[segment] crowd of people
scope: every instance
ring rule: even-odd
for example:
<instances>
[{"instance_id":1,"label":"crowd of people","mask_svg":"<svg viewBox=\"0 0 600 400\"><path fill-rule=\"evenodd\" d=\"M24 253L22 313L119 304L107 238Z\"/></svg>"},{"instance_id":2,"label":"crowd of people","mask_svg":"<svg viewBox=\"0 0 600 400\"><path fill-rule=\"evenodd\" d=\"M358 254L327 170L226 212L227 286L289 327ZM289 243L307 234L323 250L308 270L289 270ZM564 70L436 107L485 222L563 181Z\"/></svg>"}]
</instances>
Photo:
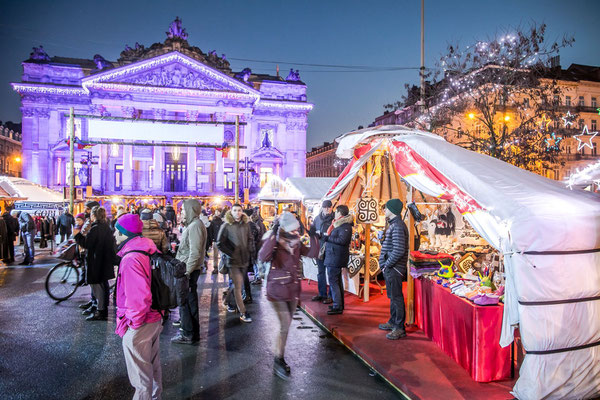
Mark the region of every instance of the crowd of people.
<instances>
[{"instance_id":1,"label":"crowd of people","mask_svg":"<svg viewBox=\"0 0 600 400\"><path fill-rule=\"evenodd\" d=\"M179 216L172 206L151 208L127 209L122 206L113 211L113 218L109 220L106 211L97 201L86 202L84 212L73 217L67 210L56 222L62 240L73 240L85 255L85 282L92 288L90 301L80 305L88 321L108 321L110 296L109 280L116 278L114 301L116 308L116 333L121 336L129 379L135 390L134 399L160 398L162 387L159 347L159 337L166 319L165 314L154 308L151 282L153 254L170 255L185 265L185 286L177 300L178 316L171 323L180 328L170 342L175 345L195 345L200 339L200 325L198 299L198 278L209 271L209 258L212 254L212 274L224 273L229 284L223 298L223 306L231 313L238 313L241 323L252 323L249 306L253 302L250 284L266 283L266 295L279 321L279 331L274 347L273 373L284 380L289 378L291 370L284 357L289 328L300 299L302 272L301 256L317 259L318 271L318 293L312 300L330 304L328 314L338 315L344 312L344 293L342 283L342 268L347 267L354 218L347 206L338 205L334 213L331 201L323 202L321 211L307 229L295 214L285 210L268 226L261 218L259 210L235 204L228 208L209 208L194 198L183 201ZM389 332L386 337L394 340L405 336L402 282L406 276L408 232L400 217L403 205L398 199L387 202L385 214L389 222L384 240L380 259L390 298L390 319L378 327ZM21 232L26 231L28 222L25 218L21 224Z\"/></svg>"}]
</instances>

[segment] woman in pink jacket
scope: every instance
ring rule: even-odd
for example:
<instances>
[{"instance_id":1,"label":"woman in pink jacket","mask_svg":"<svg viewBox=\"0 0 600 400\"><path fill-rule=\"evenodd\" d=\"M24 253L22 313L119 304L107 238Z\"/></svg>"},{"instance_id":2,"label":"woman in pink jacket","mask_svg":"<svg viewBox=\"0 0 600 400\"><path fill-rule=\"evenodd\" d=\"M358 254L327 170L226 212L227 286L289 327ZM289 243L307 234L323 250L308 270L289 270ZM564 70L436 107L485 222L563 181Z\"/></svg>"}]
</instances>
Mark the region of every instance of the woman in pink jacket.
<instances>
[{"instance_id":1,"label":"woman in pink jacket","mask_svg":"<svg viewBox=\"0 0 600 400\"><path fill-rule=\"evenodd\" d=\"M137 214L125 214L119 218L115 225L114 235L118 246L118 255L121 259L117 280L116 298L117 312L117 324L116 333L123 338L123 347L128 374L131 385L135 388L134 400L159 399L162 391L162 380L159 353L159 337L162 330L161 315L156 311L151 309L152 300L151 287L151 270L150 257L140 252L152 254L157 251L156 245L150 239L142 237L143 224Z\"/></svg>"},{"instance_id":2,"label":"woman in pink jacket","mask_svg":"<svg viewBox=\"0 0 600 400\"><path fill-rule=\"evenodd\" d=\"M300 224L294 215L286 211L281 214L271 230L265 234L263 244L259 252L259 260L263 262L272 262L267 277L267 297L277 314L280 324L280 332L275 344L275 354L273 370L276 375L283 379L288 379L290 374L290 368L284 359L285 347L289 330L294 313L298 304L301 291L301 256L316 258L319 250L319 246L314 227L309 231L310 241L310 248L302 244L299 233Z\"/></svg>"}]
</instances>

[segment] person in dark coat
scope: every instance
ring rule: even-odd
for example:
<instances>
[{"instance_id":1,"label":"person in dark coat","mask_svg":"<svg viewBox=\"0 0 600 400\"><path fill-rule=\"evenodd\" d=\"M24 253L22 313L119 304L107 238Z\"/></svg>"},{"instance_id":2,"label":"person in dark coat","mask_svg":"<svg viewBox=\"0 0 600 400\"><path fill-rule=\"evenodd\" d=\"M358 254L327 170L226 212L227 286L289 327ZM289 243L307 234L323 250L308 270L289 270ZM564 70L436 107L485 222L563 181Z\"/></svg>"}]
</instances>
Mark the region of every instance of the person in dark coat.
<instances>
[{"instance_id":1,"label":"person in dark coat","mask_svg":"<svg viewBox=\"0 0 600 400\"><path fill-rule=\"evenodd\" d=\"M341 275L342 269L347 267L349 259L349 250L352 237L353 218L346 205L339 205L336 210L334 219L326 234L323 238L326 246L325 251L324 265L326 266L328 275L333 304L328 312L329 315L342 314L344 307L344 292L342 279Z\"/></svg>"},{"instance_id":2,"label":"person in dark coat","mask_svg":"<svg viewBox=\"0 0 600 400\"><path fill-rule=\"evenodd\" d=\"M408 252L409 248L408 241L408 230L401 218L401 214L403 207L403 203L398 199L391 199L386 203L385 214L388 224L379 260L379 263L385 277L387 295L390 300L390 317L388 322L379 325L379 329L392 331L385 336L391 340L396 340L406 336L405 325L405 307L402 289L402 282L406 279L407 273Z\"/></svg>"},{"instance_id":3,"label":"person in dark coat","mask_svg":"<svg viewBox=\"0 0 600 400\"><path fill-rule=\"evenodd\" d=\"M300 225L296 218L289 212L283 212L279 217L272 230L267 233L263 244L257 257L263 262L271 262L271 268L267 277L267 284L266 291L267 297L278 317L280 325L279 334L276 340L273 371L276 375L283 379L287 379L290 374L290 368L284 359L285 348L290 325L300 297L302 273L301 256L316 258L319 250L318 241L313 227L309 232L310 240L310 248L302 244L299 233Z\"/></svg>"},{"instance_id":4,"label":"person in dark coat","mask_svg":"<svg viewBox=\"0 0 600 400\"><path fill-rule=\"evenodd\" d=\"M117 263L115 242L113 234L109 224L106 218L106 210L100 206L96 206L90 211L91 225L89 232L84 236L77 228L74 232L76 242L87 250L86 260L87 262L87 283L91 286L94 297L97 299L97 309L89 310L93 312L85 319L90 321L107 319L109 298L109 287L108 280L114 279L114 267ZM90 308L94 308L93 304Z\"/></svg>"},{"instance_id":5,"label":"person in dark coat","mask_svg":"<svg viewBox=\"0 0 600 400\"><path fill-rule=\"evenodd\" d=\"M70 213L68 208L64 210L63 215L60 215L57 221L58 228L58 232L61 238L60 242L62 243L64 240L69 238L72 233L72 228L75 223L74 216Z\"/></svg>"},{"instance_id":6,"label":"person in dark coat","mask_svg":"<svg viewBox=\"0 0 600 400\"><path fill-rule=\"evenodd\" d=\"M317 235L320 239L319 244L324 247L325 244L324 237L332 223L334 218L334 214L332 208L332 202L329 200L325 200L322 204L320 212L314 221L314 225ZM317 259L318 272L317 276L318 288L318 294L312 297L312 301L321 301L325 304L331 304L331 295L328 295L328 291L326 273L326 268L324 263L324 259Z\"/></svg>"},{"instance_id":7,"label":"person in dark coat","mask_svg":"<svg viewBox=\"0 0 600 400\"><path fill-rule=\"evenodd\" d=\"M19 224L16 218L15 219L7 209L2 216L4 220L7 228L8 252L7 256L4 261L6 264L15 262L14 253L14 242L19 232Z\"/></svg>"},{"instance_id":8,"label":"person in dark coat","mask_svg":"<svg viewBox=\"0 0 600 400\"><path fill-rule=\"evenodd\" d=\"M216 208L212 217L210 227L209 225L210 235L213 240L213 269L212 274L218 274L218 266L220 257L216 242L218 235L220 229L223 223L221 216L223 211L219 208Z\"/></svg>"}]
</instances>

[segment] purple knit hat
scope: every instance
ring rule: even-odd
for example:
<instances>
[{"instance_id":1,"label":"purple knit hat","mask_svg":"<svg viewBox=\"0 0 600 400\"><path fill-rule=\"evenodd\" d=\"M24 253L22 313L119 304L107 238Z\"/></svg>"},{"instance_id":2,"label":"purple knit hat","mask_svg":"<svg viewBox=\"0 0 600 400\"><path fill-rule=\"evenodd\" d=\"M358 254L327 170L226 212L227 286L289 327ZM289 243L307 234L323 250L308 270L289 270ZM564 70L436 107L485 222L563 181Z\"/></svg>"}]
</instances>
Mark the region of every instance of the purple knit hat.
<instances>
[{"instance_id":1,"label":"purple knit hat","mask_svg":"<svg viewBox=\"0 0 600 400\"><path fill-rule=\"evenodd\" d=\"M122 234L128 237L133 237L141 234L143 229L143 224L140 218L137 214L125 214L119 217L114 227L119 230Z\"/></svg>"}]
</instances>

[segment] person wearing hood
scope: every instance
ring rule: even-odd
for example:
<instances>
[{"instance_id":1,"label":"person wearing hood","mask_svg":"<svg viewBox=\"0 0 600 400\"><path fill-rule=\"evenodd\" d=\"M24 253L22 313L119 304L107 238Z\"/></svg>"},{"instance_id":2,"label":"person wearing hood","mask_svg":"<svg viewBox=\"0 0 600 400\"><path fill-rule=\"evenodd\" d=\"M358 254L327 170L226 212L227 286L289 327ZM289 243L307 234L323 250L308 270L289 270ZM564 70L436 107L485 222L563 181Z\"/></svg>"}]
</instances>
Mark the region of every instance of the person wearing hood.
<instances>
[{"instance_id":1,"label":"person wearing hood","mask_svg":"<svg viewBox=\"0 0 600 400\"><path fill-rule=\"evenodd\" d=\"M176 227L177 225L177 216L175 211L172 205L171 204L167 204L165 208L165 214L166 220L171 222L171 227Z\"/></svg>"},{"instance_id":2,"label":"person wearing hood","mask_svg":"<svg viewBox=\"0 0 600 400\"><path fill-rule=\"evenodd\" d=\"M204 262L201 269L201 274L206 274L208 267L208 251L211 245L213 240L211 236L211 232L210 225L211 223L205 210L202 210L199 217L200 221L204 224L207 233L206 237L205 246L205 253Z\"/></svg>"},{"instance_id":3,"label":"person wearing hood","mask_svg":"<svg viewBox=\"0 0 600 400\"><path fill-rule=\"evenodd\" d=\"M152 211L148 209L144 209L141 214L141 219L143 223L143 227L142 236L150 239L154 242L158 249L161 253L166 254L169 250L169 244L164 230L160 228L158 221L154 219Z\"/></svg>"},{"instance_id":4,"label":"person wearing hood","mask_svg":"<svg viewBox=\"0 0 600 400\"><path fill-rule=\"evenodd\" d=\"M194 199L190 199L183 202L182 209L183 223L185 227L182 233L176 258L186 264L186 272L189 282L189 290L187 300L179 307L180 321L180 330L178 334L170 340L176 344L192 344L199 341L199 314L198 303L197 282L204 262L207 233L205 225L200 221L201 207L200 203Z\"/></svg>"},{"instance_id":5,"label":"person wearing hood","mask_svg":"<svg viewBox=\"0 0 600 400\"><path fill-rule=\"evenodd\" d=\"M247 268L253 261L255 243L251 228L249 224L249 218L243 211L241 204L234 204L231 209L226 213L224 223L219 232L217 240L217 245L220 251L225 255L230 276L233 281L235 299L238 311L241 313L240 320L248 323L253 322L243 302L242 290L244 283L244 274L247 274Z\"/></svg>"},{"instance_id":6,"label":"person wearing hood","mask_svg":"<svg viewBox=\"0 0 600 400\"><path fill-rule=\"evenodd\" d=\"M21 265L32 265L35 257L34 241L36 229L35 223L33 219L28 212L20 212L18 219L20 229L24 247L23 251L25 255L24 261L19 264Z\"/></svg>"},{"instance_id":7,"label":"person wearing hood","mask_svg":"<svg viewBox=\"0 0 600 400\"><path fill-rule=\"evenodd\" d=\"M149 257L141 252L152 254L157 251L155 244L150 239L142 237L143 224L138 215L130 214L123 214L115 224L114 238L118 246L117 256L121 257L116 285L116 298L117 316L115 333L122 337L122 344L129 379L131 384L135 389L134 399L160 399L162 390L162 378L159 345L160 334L162 330L161 315L158 311L151 309L152 300L151 285L151 262Z\"/></svg>"},{"instance_id":8,"label":"person wearing hood","mask_svg":"<svg viewBox=\"0 0 600 400\"><path fill-rule=\"evenodd\" d=\"M14 242L19 232L19 223L16 218L13 217L11 212L7 209L2 216L5 221L7 228L8 252L8 257L4 261L8 264L15 262L14 253Z\"/></svg>"},{"instance_id":9,"label":"person wearing hood","mask_svg":"<svg viewBox=\"0 0 600 400\"><path fill-rule=\"evenodd\" d=\"M379 329L392 331L386 335L386 339L395 340L406 337L405 324L405 307L402 289L403 282L406 278L407 274L408 252L409 251L408 240L409 235L407 225L402 221L401 214L404 204L398 199L391 199L386 203L385 210L385 216L388 222L388 226L386 232L379 259L379 263L383 272L386 284L386 289L387 295L390 300L390 317L388 322L379 325Z\"/></svg>"},{"instance_id":10,"label":"person wearing hood","mask_svg":"<svg viewBox=\"0 0 600 400\"><path fill-rule=\"evenodd\" d=\"M325 252L324 265L326 266L333 303L330 309L327 313L330 315L342 314L344 307L344 292L341 274L342 268L346 268L349 260L349 250L352 237L353 218L346 205L340 205L336 208L335 217L332 223L323 239L325 242Z\"/></svg>"},{"instance_id":11,"label":"person wearing hood","mask_svg":"<svg viewBox=\"0 0 600 400\"><path fill-rule=\"evenodd\" d=\"M266 295L279 319L280 327L279 334L275 342L275 355L273 369L274 373L283 379L287 379L290 374L290 368L284 360L285 348L290 325L300 297L301 289L302 270L301 256L316 258L319 251L319 247L314 226L309 232L310 248L302 244L299 233L300 225L296 218L289 212L283 212L275 223L272 229L266 233L264 241L258 255L259 259L263 262L271 262L271 268L267 276Z\"/></svg>"},{"instance_id":12,"label":"person wearing hood","mask_svg":"<svg viewBox=\"0 0 600 400\"><path fill-rule=\"evenodd\" d=\"M223 223L221 216L223 211L219 208L216 208L212 217L210 228L211 234L213 241L213 269L212 274L218 274L218 266L220 257L218 248L216 242L220 229Z\"/></svg>"},{"instance_id":13,"label":"person wearing hood","mask_svg":"<svg viewBox=\"0 0 600 400\"><path fill-rule=\"evenodd\" d=\"M105 209L99 206L95 206L91 211L90 217L91 221L91 226L89 232L85 236L78 230L74 230L74 238L79 245L87 250L86 259L87 268L86 275L87 282L91 287L94 298L97 300L97 306L92 305L86 311L89 316L85 319L89 321L102 320L107 320L109 299L109 280L114 278L114 266L117 262L115 251L115 244L112 232L106 218L106 213Z\"/></svg>"},{"instance_id":14,"label":"person wearing hood","mask_svg":"<svg viewBox=\"0 0 600 400\"><path fill-rule=\"evenodd\" d=\"M329 200L325 200L322 204L320 212L314 221L314 226L316 230L316 234L320 238L319 243L321 247L326 245L325 244L324 238L334 218L334 214L332 208L332 202ZM327 304L331 304L331 295L328 295L327 279L326 274L326 268L323 259L317 258L317 262L318 272L317 276L318 288L318 294L312 297L312 301L321 301Z\"/></svg>"}]
</instances>

